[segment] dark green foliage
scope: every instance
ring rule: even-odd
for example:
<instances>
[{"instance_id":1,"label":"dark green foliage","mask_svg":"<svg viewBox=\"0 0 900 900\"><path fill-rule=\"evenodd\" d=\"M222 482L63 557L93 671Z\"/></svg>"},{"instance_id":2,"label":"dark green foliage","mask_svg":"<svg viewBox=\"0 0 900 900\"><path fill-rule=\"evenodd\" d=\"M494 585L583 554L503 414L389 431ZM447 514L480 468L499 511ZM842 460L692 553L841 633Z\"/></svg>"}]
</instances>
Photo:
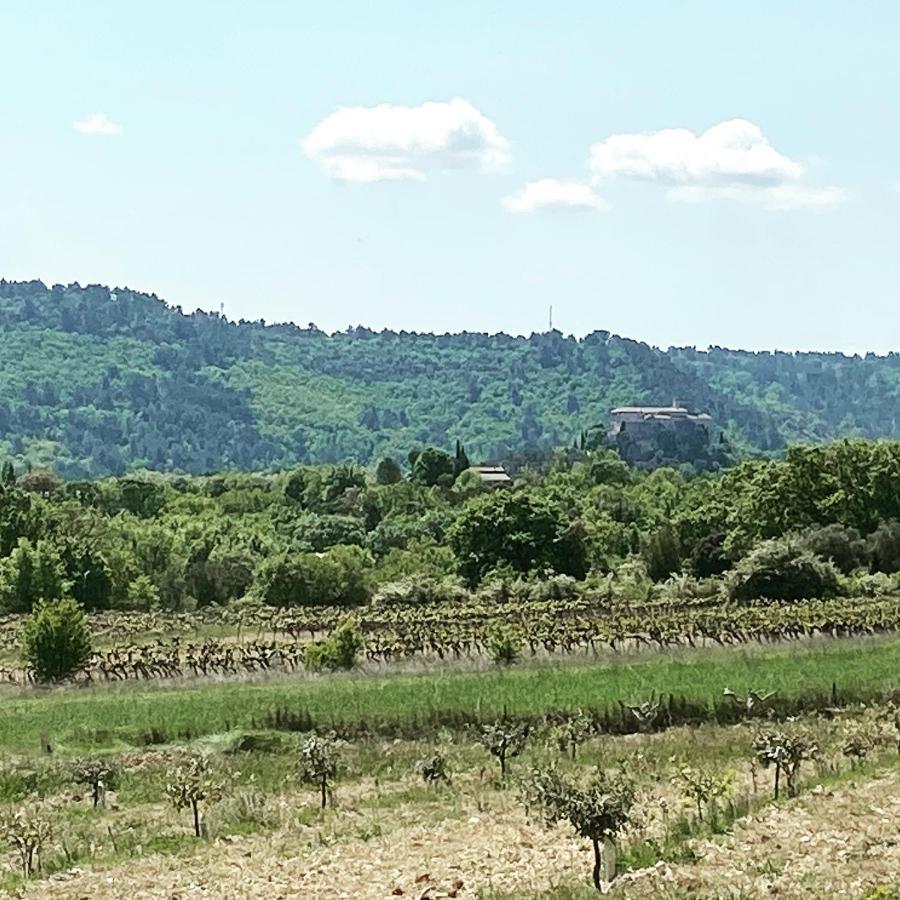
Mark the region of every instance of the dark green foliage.
<instances>
[{"instance_id":1,"label":"dark green foliage","mask_svg":"<svg viewBox=\"0 0 900 900\"><path fill-rule=\"evenodd\" d=\"M780 601L792 601L833 596L838 592L837 572L832 564L799 547L795 542L788 540L770 540L762 543L737 564L729 577L728 588L731 599L743 602L757 600Z\"/></svg>"},{"instance_id":2,"label":"dark green foliage","mask_svg":"<svg viewBox=\"0 0 900 900\"><path fill-rule=\"evenodd\" d=\"M583 578L587 569L582 536L548 501L524 492L495 491L472 499L467 503L459 517L448 532L447 538L458 560L461 573L471 582L477 582L492 569L505 566L519 573L547 571Z\"/></svg>"},{"instance_id":3,"label":"dark green foliage","mask_svg":"<svg viewBox=\"0 0 900 900\"><path fill-rule=\"evenodd\" d=\"M876 530L869 536L867 545L872 571L878 572L891 573L900 571L900 521L892 519L880 524Z\"/></svg>"},{"instance_id":4,"label":"dark green foliage","mask_svg":"<svg viewBox=\"0 0 900 900\"><path fill-rule=\"evenodd\" d=\"M731 567L731 562L725 551L726 532L722 531L717 531L706 535L695 544L691 554L690 563L691 572L698 578L707 578L721 575Z\"/></svg>"},{"instance_id":5,"label":"dark green foliage","mask_svg":"<svg viewBox=\"0 0 900 900\"><path fill-rule=\"evenodd\" d=\"M390 485L398 483L402 478L402 471L399 465L393 458L386 457L378 463L376 470L376 482L380 485Z\"/></svg>"},{"instance_id":6,"label":"dark green foliage","mask_svg":"<svg viewBox=\"0 0 900 900\"><path fill-rule=\"evenodd\" d=\"M283 553L264 560L257 570L255 587L261 599L270 605L284 607L318 605L355 605L366 601L369 596L369 575L370 561L365 551L357 547L336 547L322 554L307 553L293 554Z\"/></svg>"},{"instance_id":7,"label":"dark green foliage","mask_svg":"<svg viewBox=\"0 0 900 900\"><path fill-rule=\"evenodd\" d=\"M450 454L431 446L410 456L412 464L411 477L413 481L428 486L433 486L448 478L451 484L455 476L454 459Z\"/></svg>"},{"instance_id":8,"label":"dark green foliage","mask_svg":"<svg viewBox=\"0 0 900 900\"><path fill-rule=\"evenodd\" d=\"M0 610L7 612L29 612L42 600L54 600L62 597L69 585L65 579L63 566L57 549L47 540L39 540L35 546L26 539L21 539L18 545L6 559L0 560Z\"/></svg>"},{"instance_id":9,"label":"dark green foliage","mask_svg":"<svg viewBox=\"0 0 900 900\"><path fill-rule=\"evenodd\" d=\"M412 446L426 444L448 448L461 438L471 459L507 458L525 451L546 458L553 447L571 445L573 436L585 431L584 448L591 449L605 430L609 409L624 403L666 403L674 395L712 413L739 450L776 451L796 440L826 440L849 433L873 437L900 437L894 406L900 373L892 357L673 349L666 352L600 331L575 340L554 332L524 338L471 333L436 335L353 329L330 336L319 330L251 322L234 323L201 310L187 315L154 296L129 290L0 281L0 443L21 469L32 456L69 478L122 473L135 466L200 473L220 470L278 468L351 459L366 465L386 456L401 457Z\"/></svg>"},{"instance_id":10,"label":"dark green foliage","mask_svg":"<svg viewBox=\"0 0 900 900\"><path fill-rule=\"evenodd\" d=\"M838 524L832 524L827 526L810 528L798 536L798 546L823 559L831 561L839 571L847 575L855 569L868 565L868 556L866 544L856 529Z\"/></svg>"},{"instance_id":11,"label":"dark green foliage","mask_svg":"<svg viewBox=\"0 0 900 900\"><path fill-rule=\"evenodd\" d=\"M91 655L91 641L89 628L83 610L72 598L40 602L23 628L22 641L24 661L31 667L39 681L57 681L71 676L82 668Z\"/></svg>"},{"instance_id":12,"label":"dark green foliage","mask_svg":"<svg viewBox=\"0 0 900 900\"><path fill-rule=\"evenodd\" d=\"M681 570L681 552L677 536L673 528L666 523L648 535L644 542L642 553L647 569L647 573L653 581L662 581Z\"/></svg>"}]
</instances>

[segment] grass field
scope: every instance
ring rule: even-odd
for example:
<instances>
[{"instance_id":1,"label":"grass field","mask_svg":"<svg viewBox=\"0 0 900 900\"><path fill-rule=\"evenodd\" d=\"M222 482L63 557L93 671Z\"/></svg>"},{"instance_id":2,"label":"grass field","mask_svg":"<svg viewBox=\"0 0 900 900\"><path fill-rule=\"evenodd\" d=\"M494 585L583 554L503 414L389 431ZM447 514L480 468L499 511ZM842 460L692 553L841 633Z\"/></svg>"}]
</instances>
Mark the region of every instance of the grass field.
<instances>
[{"instance_id":1,"label":"grass field","mask_svg":"<svg viewBox=\"0 0 900 900\"><path fill-rule=\"evenodd\" d=\"M197 683L149 687L135 684L9 692L0 703L0 749L32 752L45 734L56 747L77 750L196 738L233 729L265 726L279 709L317 727L345 726L387 734L489 718L506 713L512 716L534 716L573 709L600 710L615 707L618 702L641 702L653 695L674 695L694 704L711 706L721 699L723 689L777 691L781 700L822 698L836 685L840 696L861 698L892 692L900 686L900 636L873 639L824 640L815 644L669 653L599 664L531 665L480 673L424 673L419 675L283 677L261 682Z\"/></svg>"}]
</instances>

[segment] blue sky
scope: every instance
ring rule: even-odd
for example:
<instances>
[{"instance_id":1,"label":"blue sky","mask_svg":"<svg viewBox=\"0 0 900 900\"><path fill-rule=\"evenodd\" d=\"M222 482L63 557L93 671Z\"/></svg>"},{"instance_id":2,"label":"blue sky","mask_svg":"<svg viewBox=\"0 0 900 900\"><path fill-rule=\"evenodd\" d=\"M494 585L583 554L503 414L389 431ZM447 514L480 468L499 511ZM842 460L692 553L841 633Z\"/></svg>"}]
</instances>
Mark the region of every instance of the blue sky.
<instances>
[{"instance_id":1,"label":"blue sky","mask_svg":"<svg viewBox=\"0 0 900 900\"><path fill-rule=\"evenodd\" d=\"M900 56L900 4L892 2L452 2L158 2L151 4L4 0L0 8L0 276L122 285L155 293L188 309L225 307L227 316L313 322L330 330L356 324L414 330L542 331L552 302L556 327L576 335L602 328L654 343L883 352L900 348Z\"/></svg>"}]
</instances>

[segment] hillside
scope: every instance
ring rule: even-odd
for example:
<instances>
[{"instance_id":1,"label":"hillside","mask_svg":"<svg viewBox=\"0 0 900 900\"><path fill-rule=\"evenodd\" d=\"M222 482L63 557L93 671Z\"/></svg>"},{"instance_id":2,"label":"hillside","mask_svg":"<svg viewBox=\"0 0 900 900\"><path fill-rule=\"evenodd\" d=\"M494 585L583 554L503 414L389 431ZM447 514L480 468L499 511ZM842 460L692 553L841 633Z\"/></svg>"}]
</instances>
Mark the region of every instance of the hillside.
<instances>
[{"instance_id":1,"label":"hillside","mask_svg":"<svg viewBox=\"0 0 900 900\"><path fill-rule=\"evenodd\" d=\"M669 402L674 396L712 413L737 447L748 452L776 452L788 441L817 441L848 435L900 437L896 413L900 384L900 355L849 357L839 354L749 353L729 350L659 349L600 330L578 340L555 332L522 337L468 333L438 335L353 329L332 336L311 327L230 321L204 312L185 314L156 297L129 290L0 281L0 455L53 467L69 478L119 473L136 466L197 473L230 468L256 469L351 459L367 463L389 454L402 459L411 447L463 440L472 457L501 457L533 447L544 449L570 443L580 431L606 422L609 409L618 404Z\"/></svg>"}]
</instances>

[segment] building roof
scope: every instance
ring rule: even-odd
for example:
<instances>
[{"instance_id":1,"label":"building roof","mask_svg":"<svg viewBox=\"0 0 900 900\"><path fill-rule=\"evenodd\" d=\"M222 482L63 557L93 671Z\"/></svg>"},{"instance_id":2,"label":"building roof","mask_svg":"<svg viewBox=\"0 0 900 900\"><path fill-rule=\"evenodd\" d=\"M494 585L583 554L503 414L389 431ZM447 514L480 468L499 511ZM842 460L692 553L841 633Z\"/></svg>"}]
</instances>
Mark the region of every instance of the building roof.
<instances>
[{"instance_id":1,"label":"building roof","mask_svg":"<svg viewBox=\"0 0 900 900\"><path fill-rule=\"evenodd\" d=\"M619 407L612 410L612 414L636 414L655 415L690 414L689 409L679 406L667 406L663 407L657 406L635 406L631 407Z\"/></svg>"},{"instance_id":2,"label":"building roof","mask_svg":"<svg viewBox=\"0 0 900 900\"><path fill-rule=\"evenodd\" d=\"M510 482L511 478L502 466L489 466L483 465L469 467L477 473L483 482Z\"/></svg>"}]
</instances>

